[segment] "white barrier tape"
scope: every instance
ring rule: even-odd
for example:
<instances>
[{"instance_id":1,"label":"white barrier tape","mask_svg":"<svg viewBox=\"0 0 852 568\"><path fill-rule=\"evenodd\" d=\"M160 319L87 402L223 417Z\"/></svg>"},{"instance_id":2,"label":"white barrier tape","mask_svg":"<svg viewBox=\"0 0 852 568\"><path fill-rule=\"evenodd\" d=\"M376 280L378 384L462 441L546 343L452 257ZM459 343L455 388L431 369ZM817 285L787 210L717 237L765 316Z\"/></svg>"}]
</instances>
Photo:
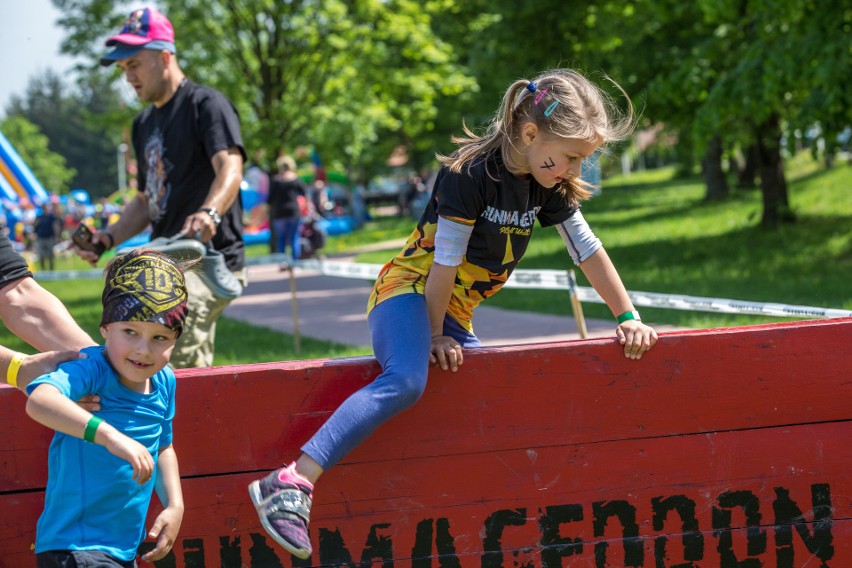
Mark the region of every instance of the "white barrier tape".
<instances>
[{"instance_id":1,"label":"white barrier tape","mask_svg":"<svg viewBox=\"0 0 852 568\"><path fill-rule=\"evenodd\" d=\"M819 318L829 318L852 317L852 310L846 310L807 306L732 300L728 299L699 297L638 291L628 291L628 295L635 306L694 311L747 314L778 317ZM569 290L569 276L567 271L553 270L527 270L519 269L514 271L504 287L547 289ZM576 286L575 291L580 301L605 304L593 288Z\"/></svg>"},{"instance_id":2,"label":"white barrier tape","mask_svg":"<svg viewBox=\"0 0 852 568\"><path fill-rule=\"evenodd\" d=\"M34 273L34 279L41 281L56 281L76 279L98 279L103 278L104 274L102 269L93 269L89 270L48 271L38 272Z\"/></svg>"},{"instance_id":3,"label":"white barrier tape","mask_svg":"<svg viewBox=\"0 0 852 568\"><path fill-rule=\"evenodd\" d=\"M829 318L852 317L852 310L846 310L807 306L744 301L636 291L629 291L628 294L635 306L694 311L747 314L778 317L815 318ZM383 265L309 259L290 263L301 269L314 270L324 275L369 280L374 280ZM569 290L569 276L567 271L549 269L537 270L516 269L504 286L510 288ZM38 279L49 280L61 280L75 278L101 278L102 270L88 271L46 272L37 274ZM271 254L265 256L246 259L246 265L271 264L290 261L290 257L283 254ZM580 302L605 303L593 288L576 286L574 289Z\"/></svg>"}]
</instances>

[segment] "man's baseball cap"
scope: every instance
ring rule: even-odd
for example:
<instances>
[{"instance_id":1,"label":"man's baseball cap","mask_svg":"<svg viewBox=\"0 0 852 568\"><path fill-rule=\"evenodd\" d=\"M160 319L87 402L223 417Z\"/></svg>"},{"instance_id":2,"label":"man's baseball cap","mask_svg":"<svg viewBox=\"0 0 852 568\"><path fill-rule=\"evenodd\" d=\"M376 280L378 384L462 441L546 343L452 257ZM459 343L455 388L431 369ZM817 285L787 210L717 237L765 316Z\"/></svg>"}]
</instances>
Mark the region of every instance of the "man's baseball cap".
<instances>
[{"instance_id":1,"label":"man's baseball cap","mask_svg":"<svg viewBox=\"0 0 852 568\"><path fill-rule=\"evenodd\" d=\"M120 32L107 39L105 43L107 47L113 47L112 51L101 57L100 64L107 67L116 61L131 57L143 49L166 50L175 53L174 34L173 27L169 20L161 13L153 8L146 7L134 10L126 19Z\"/></svg>"}]
</instances>

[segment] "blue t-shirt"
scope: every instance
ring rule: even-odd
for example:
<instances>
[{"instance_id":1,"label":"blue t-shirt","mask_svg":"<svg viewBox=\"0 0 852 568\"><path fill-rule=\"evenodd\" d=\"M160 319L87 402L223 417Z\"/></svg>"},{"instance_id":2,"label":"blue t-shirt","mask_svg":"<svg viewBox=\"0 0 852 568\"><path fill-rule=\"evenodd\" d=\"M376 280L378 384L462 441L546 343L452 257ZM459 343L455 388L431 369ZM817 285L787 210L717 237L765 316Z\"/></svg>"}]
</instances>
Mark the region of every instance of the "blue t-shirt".
<instances>
[{"instance_id":1,"label":"blue t-shirt","mask_svg":"<svg viewBox=\"0 0 852 568\"><path fill-rule=\"evenodd\" d=\"M116 429L145 446L154 457L155 471L148 483L140 486L133 478L133 469L127 461L111 454L105 447L57 432L50 445L48 459L48 479L45 497L45 507L37 526L35 553L56 550L98 550L125 561L133 560L145 535L145 521L157 474L156 467L159 449L172 444L172 421L175 411L175 374L168 366L152 377L150 394L140 394L122 385L117 374L105 357L105 347L90 347L83 350L89 357L64 363L55 372L39 377L27 386L28 395L39 384L51 384L74 401L87 394L99 394L101 410L94 413Z\"/></svg>"}]
</instances>

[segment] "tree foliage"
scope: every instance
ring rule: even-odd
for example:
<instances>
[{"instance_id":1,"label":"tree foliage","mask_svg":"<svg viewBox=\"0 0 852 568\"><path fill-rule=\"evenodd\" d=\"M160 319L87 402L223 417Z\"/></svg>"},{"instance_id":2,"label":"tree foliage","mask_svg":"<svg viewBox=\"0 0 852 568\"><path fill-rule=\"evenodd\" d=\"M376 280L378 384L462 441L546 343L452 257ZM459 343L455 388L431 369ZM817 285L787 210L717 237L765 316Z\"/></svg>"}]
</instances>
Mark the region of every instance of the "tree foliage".
<instances>
[{"instance_id":1,"label":"tree foliage","mask_svg":"<svg viewBox=\"0 0 852 568\"><path fill-rule=\"evenodd\" d=\"M47 138L50 150L62 155L75 173L69 181L72 187L86 189L93 197L108 196L117 189L117 168L116 149L121 137L121 128L129 122L129 116L121 108L120 102L104 75L95 73L84 73L76 86L69 86L61 77L50 71L32 78L23 97L13 97L7 109L7 115L23 117L37 126Z\"/></svg>"},{"instance_id":2,"label":"tree foliage","mask_svg":"<svg viewBox=\"0 0 852 568\"><path fill-rule=\"evenodd\" d=\"M763 225L772 226L791 218L781 155L783 138L792 143L799 131L819 126L829 150L833 153L837 134L852 122L852 93L848 79L852 76L852 50L849 38L852 27L852 8L848 1L831 3L814 0L701 0L697 2L679 2L675 0L636 0L633 19L624 22L625 49L619 54L622 62L639 70L637 82L647 85L651 119L677 125L692 136L695 147L702 152L720 139L728 151L757 147L764 200Z\"/></svg>"},{"instance_id":3,"label":"tree foliage","mask_svg":"<svg viewBox=\"0 0 852 568\"><path fill-rule=\"evenodd\" d=\"M319 2L308 0L275 1L271 0L165 0L159 4L175 26L179 60L188 77L221 90L234 102L241 114L247 152L263 149L269 154L303 145L315 147L321 155L356 169L374 169L384 163L396 145L419 147L434 136L439 101L461 96L475 88L475 84L454 61L453 49L431 31L432 12L414 0L326 0ZM99 42L117 29L125 16L123 3L101 0L53 0L66 13L62 24L73 31L64 44L66 51L96 57L103 49Z\"/></svg>"},{"instance_id":4,"label":"tree foliage","mask_svg":"<svg viewBox=\"0 0 852 568\"><path fill-rule=\"evenodd\" d=\"M599 0L591 1L435 0L162 0L159 4L175 24L180 62L190 77L224 91L237 105L242 114L247 150L266 149L268 154L302 145L315 146L326 160L337 160L353 171L369 173L381 165L394 147L405 144L416 165L428 163L435 152L450 152L449 135L460 132L462 118L470 126L482 125L495 110L506 87L514 80L557 65L573 67L607 85L600 71L622 85L643 116L643 125L662 123L680 136L678 147L683 164L709 163L718 181L722 158L753 149L758 159L765 206L763 223L770 226L790 218L782 161L783 143L793 144L805 130L820 130L829 153L835 151L836 135L852 123L852 42L852 2L816 0ZM112 0L53 0L63 11L63 26L70 31L63 48L70 53L90 55L93 64L103 49L102 40L119 26L128 5Z\"/></svg>"},{"instance_id":5,"label":"tree foliage","mask_svg":"<svg viewBox=\"0 0 852 568\"><path fill-rule=\"evenodd\" d=\"M48 146L48 138L38 129L40 128L20 115L9 115L0 122L0 129L41 184L48 192L57 193L66 193L69 188L69 183L76 173L74 169L67 166L65 158L61 154L51 151Z\"/></svg>"}]
</instances>

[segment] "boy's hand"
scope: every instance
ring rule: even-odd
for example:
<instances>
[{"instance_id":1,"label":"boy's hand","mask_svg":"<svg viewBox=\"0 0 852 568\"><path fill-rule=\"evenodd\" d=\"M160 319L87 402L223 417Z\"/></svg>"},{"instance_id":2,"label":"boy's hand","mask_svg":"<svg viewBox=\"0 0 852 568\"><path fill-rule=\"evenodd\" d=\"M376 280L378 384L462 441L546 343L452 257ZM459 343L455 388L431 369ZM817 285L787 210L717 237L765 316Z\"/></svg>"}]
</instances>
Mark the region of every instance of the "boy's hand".
<instances>
[{"instance_id":1,"label":"boy's hand","mask_svg":"<svg viewBox=\"0 0 852 568\"><path fill-rule=\"evenodd\" d=\"M106 437L104 445L112 454L125 460L133 466L133 477L138 484L142 485L149 481L154 471L154 464L152 456L144 446L138 442L110 427L105 433ZM102 434L99 429L98 434Z\"/></svg>"},{"instance_id":2,"label":"boy's hand","mask_svg":"<svg viewBox=\"0 0 852 568\"><path fill-rule=\"evenodd\" d=\"M182 521L183 513L183 509L175 507L167 507L156 518L148 534L148 538L152 539L156 539L156 546L150 551L142 556L142 560L146 562L155 562L165 557L171 550L175 542Z\"/></svg>"}]
</instances>

